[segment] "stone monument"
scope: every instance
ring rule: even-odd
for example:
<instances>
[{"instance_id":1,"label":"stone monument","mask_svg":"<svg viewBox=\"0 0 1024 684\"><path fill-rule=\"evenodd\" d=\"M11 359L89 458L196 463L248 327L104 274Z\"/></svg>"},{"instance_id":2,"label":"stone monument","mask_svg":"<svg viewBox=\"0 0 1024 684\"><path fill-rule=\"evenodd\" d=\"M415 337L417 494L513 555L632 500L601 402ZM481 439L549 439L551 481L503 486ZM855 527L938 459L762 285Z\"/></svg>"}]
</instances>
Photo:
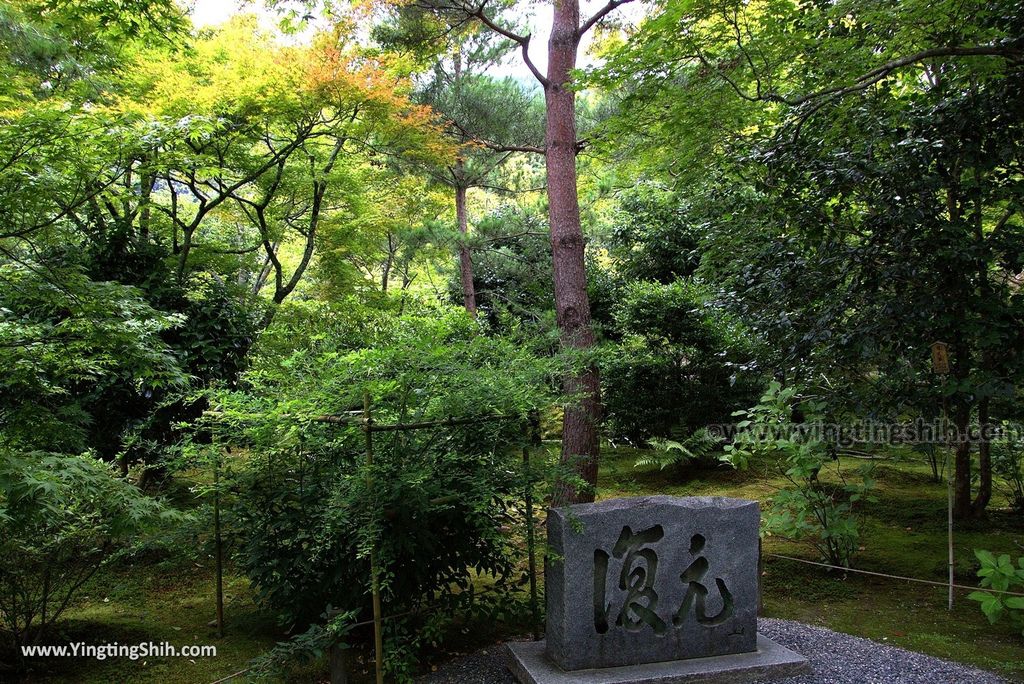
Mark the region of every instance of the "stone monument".
<instances>
[{"instance_id":1,"label":"stone monument","mask_svg":"<svg viewBox=\"0 0 1024 684\"><path fill-rule=\"evenodd\" d=\"M806 659L757 634L759 509L756 501L715 497L688 497L652 496L570 506L549 511L547 526L550 556L546 569L547 622L546 641L511 644L514 672L522 684L657 682L661 684L700 681L734 682L792 675L807 671Z\"/></svg>"}]
</instances>

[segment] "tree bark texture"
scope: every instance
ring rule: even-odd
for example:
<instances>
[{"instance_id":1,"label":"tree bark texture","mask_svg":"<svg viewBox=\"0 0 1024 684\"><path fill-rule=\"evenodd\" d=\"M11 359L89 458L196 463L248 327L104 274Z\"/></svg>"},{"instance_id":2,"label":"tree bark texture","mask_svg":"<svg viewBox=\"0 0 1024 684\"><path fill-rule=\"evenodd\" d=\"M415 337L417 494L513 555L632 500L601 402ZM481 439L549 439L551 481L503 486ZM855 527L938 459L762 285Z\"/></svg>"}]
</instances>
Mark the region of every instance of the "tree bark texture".
<instances>
[{"instance_id":1,"label":"tree bark texture","mask_svg":"<svg viewBox=\"0 0 1024 684\"><path fill-rule=\"evenodd\" d=\"M473 276L473 268L471 252L465 241L468 236L467 187L458 184L455 188L456 209L458 226L461 237L459 248L460 275L464 305L466 309L474 318L477 314L477 309Z\"/></svg>"},{"instance_id":2,"label":"tree bark texture","mask_svg":"<svg viewBox=\"0 0 1024 684\"><path fill-rule=\"evenodd\" d=\"M567 87L575 63L578 44L579 16L579 0L555 0L552 30L548 46L548 82L545 86L546 110L546 139L545 154L551 247L552 251L556 313L562 344L569 348L586 349L595 343L588 296L583 237L578 199L576 162L577 140L574 92ZM565 378L565 388L572 398L564 413L561 463L571 466L590 487L577 489L571 482L562 482L556 488L552 504L556 506L594 500L599 451L599 424L602 412L598 369L591 365L579 374Z\"/></svg>"}]
</instances>

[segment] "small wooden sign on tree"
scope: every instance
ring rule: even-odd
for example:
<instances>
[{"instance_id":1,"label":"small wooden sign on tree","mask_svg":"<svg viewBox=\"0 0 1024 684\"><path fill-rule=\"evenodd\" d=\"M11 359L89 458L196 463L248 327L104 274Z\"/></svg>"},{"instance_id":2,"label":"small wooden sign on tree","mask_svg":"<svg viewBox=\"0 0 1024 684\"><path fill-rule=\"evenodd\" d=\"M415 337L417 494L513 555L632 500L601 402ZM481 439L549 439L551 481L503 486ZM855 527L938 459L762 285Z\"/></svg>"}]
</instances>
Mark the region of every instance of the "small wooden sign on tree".
<instances>
[{"instance_id":1,"label":"small wooden sign on tree","mask_svg":"<svg viewBox=\"0 0 1024 684\"><path fill-rule=\"evenodd\" d=\"M931 354L933 371L938 374L949 374L949 367L948 346L946 343L937 341L931 344Z\"/></svg>"}]
</instances>

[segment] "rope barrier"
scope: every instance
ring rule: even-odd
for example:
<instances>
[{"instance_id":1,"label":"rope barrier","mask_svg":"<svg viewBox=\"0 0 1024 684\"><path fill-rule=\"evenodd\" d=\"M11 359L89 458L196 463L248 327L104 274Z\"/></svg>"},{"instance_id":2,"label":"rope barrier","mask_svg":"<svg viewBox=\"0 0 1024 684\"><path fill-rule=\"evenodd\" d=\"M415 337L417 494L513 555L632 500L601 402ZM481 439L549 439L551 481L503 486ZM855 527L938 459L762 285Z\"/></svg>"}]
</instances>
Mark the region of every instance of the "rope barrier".
<instances>
[{"instance_id":1,"label":"rope barrier","mask_svg":"<svg viewBox=\"0 0 1024 684\"><path fill-rule=\"evenodd\" d=\"M764 556L782 559L841 571L919 583L946 588L951 586L957 589L988 592L996 594L1024 597L1024 593L972 586L955 584L910 577L850 568L772 553L763 553Z\"/></svg>"}]
</instances>

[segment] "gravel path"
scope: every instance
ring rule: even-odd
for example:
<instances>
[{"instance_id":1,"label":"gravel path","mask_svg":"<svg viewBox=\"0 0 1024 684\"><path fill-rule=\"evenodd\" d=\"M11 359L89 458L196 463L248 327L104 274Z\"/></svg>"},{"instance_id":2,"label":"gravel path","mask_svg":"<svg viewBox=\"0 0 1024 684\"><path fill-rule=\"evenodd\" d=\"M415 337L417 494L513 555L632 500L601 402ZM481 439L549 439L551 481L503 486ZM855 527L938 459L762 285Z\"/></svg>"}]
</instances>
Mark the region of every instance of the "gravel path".
<instances>
[{"instance_id":1,"label":"gravel path","mask_svg":"<svg viewBox=\"0 0 1024 684\"><path fill-rule=\"evenodd\" d=\"M786 620L762 618L757 622L761 633L808 658L814 673L778 681L791 684L995 684L1007 681L991 673L948 661L821 628ZM505 665L505 651L502 645L495 645L443 665L436 672L418 679L420 684L514 684L514 680Z\"/></svg>"}]
</instances>

